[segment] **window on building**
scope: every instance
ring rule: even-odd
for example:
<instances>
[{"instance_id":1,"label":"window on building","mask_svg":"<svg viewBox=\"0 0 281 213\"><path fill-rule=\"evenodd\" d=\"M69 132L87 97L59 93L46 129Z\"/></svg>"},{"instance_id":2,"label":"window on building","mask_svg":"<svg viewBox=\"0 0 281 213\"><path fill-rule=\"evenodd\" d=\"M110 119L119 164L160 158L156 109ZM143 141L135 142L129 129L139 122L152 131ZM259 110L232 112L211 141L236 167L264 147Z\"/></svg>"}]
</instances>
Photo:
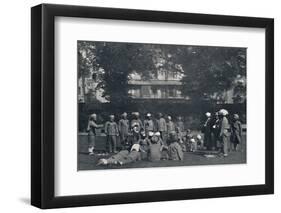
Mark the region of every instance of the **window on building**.
<instances>
[{"instance_id":1,"label":"window on building","mask_svg":"<svg viewBox=\"0 0 281 213\"><path fill-rule=\"evenodd\" d=\"M141 96L144 98L150 98L151 96L151 86L142 86L141 89Z\"/></svg>"},{"instance_id":2,"label":"window on building","mask_svg":"<svg viewBox=\"0 0 281 213\"><path fill-rule=\"evenodd\" d=\"M176 97L176 92L175 88L172 87L168 89L168 93L169 97L174 98L172 97Z\"/></svg>"},{"instance_id":3,"label":"window on building","mask_svg":"<svg viewBox=\"0 0 281 213\"><path fill-rule=\"evenodd\" d=\"M166 88L162 88L160 89L161 93L161 98L167 98L166 95L167 97L166 93L167 95Z\"/></svg>"},{"instance_id":4,"label":"window on building","mask_svg":"<svg viewBox=\"0 0 281 213\"><path fill-rule=\"evenodd\" d=\"M133 89L129 89L128 94L129 92L129 96L130 94L132 98L140 98L140 89L138 88L131 88Z\"/></svg>"},{"instance_id":5,"label":"window on building","mask_svg":"<svg viewBox=\"0 0 281 213\"><path fill-rule=\"evenodd\" d=\"M153 86L155 87L151 87L152 98L157 98L158 94L158 90L157 87Z\"/></svg>"},{"instance_id":6,"label":"window on building","mask_svg":"<svg viewBox=\"0 0 281 213\"><path fill-rule=\"evenodd\" d=\"M182 97L182 93L180 89L176 89L176 97Z\"/></svg>"}]
</instances>

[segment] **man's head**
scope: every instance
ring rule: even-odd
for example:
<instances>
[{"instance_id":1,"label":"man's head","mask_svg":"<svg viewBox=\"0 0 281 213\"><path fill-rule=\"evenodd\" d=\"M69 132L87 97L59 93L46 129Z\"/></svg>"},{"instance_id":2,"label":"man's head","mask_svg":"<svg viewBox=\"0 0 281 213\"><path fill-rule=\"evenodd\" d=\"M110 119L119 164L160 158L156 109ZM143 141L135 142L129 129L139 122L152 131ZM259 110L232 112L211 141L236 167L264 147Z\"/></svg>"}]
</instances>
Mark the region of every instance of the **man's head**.
<instances>
[{"instance_id":1,"label":"man's head","mask_svg":"<svg viewBox=\"0 0 281 213\"><path fill-rule=\"evenodd\" d=\"M175 133L174 131L169 134L169 139L171 143L179 141L178 140L178 138L176 132Z\"/></svg>"},{"instance_id":2,"label":"man's head","mask_svg":"<svg viewBox=\"0 0 281 213\"><path fill-rule=\"evenodd\" d=\"M206 112L205 114L207 118L210 118L211 117L211 113L210 112Z\"/></svg>"},{"instance_id":3,"label":"man's head","mask_svg":"<svg viewBox=\"0 0 281 213\"><path fill-rule=\"evenodd\" d=\"M127 117L127 113L125 111L122 115L122 118L126 119Z\"/></svg>"},{"instance_id":4,"label":"man's head","mask_svg":"<svg viewBox=\"0 0 281 213\"><path fill-rule=\"evenodd\" d=\"M233 116L234 120L239 120L239 115L238 114L234 114Z\"/></svg>"},{"instance_id":5,"label":"man's head","mask_svg":"<svg viewBox=\"0 0 281 213\"><path fill-rule=\"evenodd\" d=\"M97 115L94 113L90 115L90 119L95 121L97 119Z\"/></svg>"},{"instance_id":6,"label":"man's head","mask_svg":"<svg viewBox=\"0 0 281 213\"><path fill-rule=\"evenodd\" d=\"M155 134L151 131L149 131L148 133L148 137L150 140L153 136Z\"/></svg>"},{"instance_id":7,"label":"man's head","mask_svg":"<svg viewBox=\"0 0 281 213\"><path fill-rule=\"evenodd\" d=\"M97 164L97 166L102 165L107 165L108 163L107 159L102 158L102 159L99 160Z\"/></svg>"},{"instance_id":8,"label":"man's head","mask_svg":"<svg viewBox=\"0 0 281 213\"><path fill-rule=\"evenodd\" d=\"M154 134L151 139L152 144L153 143L157 143L159 141L159 137L158 137Z\"/></svg>"},{"instance_id":9,"label":"man's head","mask_svg":"<svg viewBox=\"0 0 281 213\"><path fill-rule=\"evenodd\" d=\"M220 109L222 110L219 110L219 115L224 117L224 116L228 115L228 111L224 109Z\"/></svg>"},{"instance_id":10,"label":"man's head","mask_svg":"<svg viewBox=\"0 0 281 213\"><path fill-rule=\"evenodd\" d=\"M114 115L110 115L109 117L110 121L114 121L115 116Z\"/></svg>"},{"instance_id":11,"label":"man's head","mask_svg":"<svg viewBox=\"0 0 281 213\"><path fill-rule=\"evenodd\" d=\"M141 129L140 131L140 135L141 139L145 139L146 135L144 129Z\"/></svg>"},{"instance_id":12,"label":"man's head","mask_svg":"<svg viewBox=\"0 0 281 213\"><path fill-rule=\"evenodd\" d=\"M159 132L155 132L154 135L158 137L162 136L161 135L161 133Z\"/></svg>"},{"instance_id":13,"label":"man's head","mask_svg":"<svg viewBox=\"0 0 281 213\"><path fill-rule=\"evenodd\" d=\"M151 113L147 113L147 115L146 115L148 119L151 119Z\"/></svg>"},{"instance_id":14,"label":"man's head","mask_svg":"<svg viewBox=\"0 0 281 213\"><path fill-rule=\"evenodd\" d=\"M172 119L172 117L171 116L167 116L168 121L171 121Z\"/></svg>"},{"instance_id":15,"label":"man's head","mask_svg":"<svg viewBox=\"0 0 281 213\"><path fill-rule=\"evenodd\" d=\"M139 152L140 148L140 145L138 144L133 144L131 148L131 151L135 151Z\"/></svg>"}]
</instances>

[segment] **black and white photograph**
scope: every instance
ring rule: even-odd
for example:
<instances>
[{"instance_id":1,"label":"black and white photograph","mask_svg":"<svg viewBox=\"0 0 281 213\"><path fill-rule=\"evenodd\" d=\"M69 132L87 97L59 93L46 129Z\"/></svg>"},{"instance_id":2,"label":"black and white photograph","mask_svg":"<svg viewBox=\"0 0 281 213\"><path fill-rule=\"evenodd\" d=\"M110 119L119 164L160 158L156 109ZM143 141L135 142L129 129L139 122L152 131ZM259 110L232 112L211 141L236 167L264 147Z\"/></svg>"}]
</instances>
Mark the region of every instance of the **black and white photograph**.
<instances>
[{"instance_id":1,"label":"black and white photograph","mask_svg":"<svg viewBox=\"0 0 281 213\"><path fill-rule=\"evenodd\" d=\"M247 143L246 139L247 131L246 109L247 99L247 47L206 46L165 44L136 43L101 41L91 41L77 40L77 102L78 106L77 157L77 171L85 170L164 167L233 164L247 164Z\"/></svg>"},{"instance_id":2,"label":"black and white photograph","mask_svg":"<svg viewBox=\"0 0 281 213\"><path fill-rule=\"evenodd\" d=\"M213 198L264 195L274 194L274 106L274 19L252 14L247 10L246 14L235 15L198 11L180 12L176 10L155 10L151 7L141 9L72 5L40 4L31 8L31 153L31 204L42 209L153 202L188 200ZM219 203L213 199L204 206L195 201L188 202L188 208L194 203L194 209L239 212L244 205L234 205L226 200ZM10 127L17 134L15 125L20 119L12 119ZM248 209L256 205L258 197L253 200ZM241 201L249 205L249 199L245 197ZM264 209L271 205L271 201L266 203ZM174 207L165 211L172 211L179 206ZM8 54L15 60L15 54ZM207 7L213 8L214 2ZM186 210L185 206L178 211ZM18 115L16 109L13 114Z\"/></svg>"}]
</instances>

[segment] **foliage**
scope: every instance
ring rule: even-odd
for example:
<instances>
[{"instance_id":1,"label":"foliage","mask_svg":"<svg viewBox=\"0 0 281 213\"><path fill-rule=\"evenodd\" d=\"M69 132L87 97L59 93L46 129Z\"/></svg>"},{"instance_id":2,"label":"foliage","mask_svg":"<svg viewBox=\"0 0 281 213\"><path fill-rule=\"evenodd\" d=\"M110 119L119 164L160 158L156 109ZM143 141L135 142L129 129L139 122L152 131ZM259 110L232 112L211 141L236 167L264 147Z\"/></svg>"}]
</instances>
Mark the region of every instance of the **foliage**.
<instances>
[{"instance_id":1,"label":"foliage","mask_svg":"<svg viewBox=\"0 0 281 213\"><path fill-rule=\"evenodd\" d=\"M94 66L96 57L96 47L93 42L87 41L79 41L77 42L78 56L78 77L89 77Z\"/></svg>"},{"instance_id":2,"label":"foliage","mask_svg":"<svg viewBox=\"0 0 281 213\"><path fill-rule=\"evenodd\" d=\"M118 105L127 104L130 100L128 93L128 82L130 78L130 74L134 71L136 71L144 78L148 79L151 72L149 71L154 70L154 66L151 59L152 57L152 52L150 47L139 44L121 43L95 42L96 48L95 54L96 54L94 69L102 68L104 71L101 76L101 80L97 88L103 88L103 96L108 100L118 106Z\"/></svg>"},{"instance_id":3,"label":"foliage","mask_svg":"<svg viewBox=\"0 0 281 213\"><path fill-rule=\"evenodd\" d=\"M240 48L195 46L171 45L147 44L103 42L98 42L78 41L79 77L89 76L90 72L94 70L100 73L100 81L98 87L103 89L103 96L109 101L117 105L125 104L130 102L130 98L128 94L128 83L131 73L136 72L144 79L157 78L157 71L162 70L169 72L176 72L182 76L182 95L190 97L193 101L202 100L215 100L222 96L223 93L231 88L235 88L237 102L241 101L238 96L246 96L246 84L236 84L237 76L246 77L246 48Z\"/></svg>"},{"instance_id":4,"label":"foliage","mask_svg":"<svg viewBox=\"0 0 281 213\"><path fill-rule=\"evenodd\" d=\"M180 63L184 71L184 76L182 79L183 86L182 89L183 94L188 96L194 100L210 100L215 99L235 85L233 85L237 76L246 76L246 49L242 48L235 48L213 47L201 47L197 47L181 48L177 53L177 62Z\"/></svg>"}]
</instances>

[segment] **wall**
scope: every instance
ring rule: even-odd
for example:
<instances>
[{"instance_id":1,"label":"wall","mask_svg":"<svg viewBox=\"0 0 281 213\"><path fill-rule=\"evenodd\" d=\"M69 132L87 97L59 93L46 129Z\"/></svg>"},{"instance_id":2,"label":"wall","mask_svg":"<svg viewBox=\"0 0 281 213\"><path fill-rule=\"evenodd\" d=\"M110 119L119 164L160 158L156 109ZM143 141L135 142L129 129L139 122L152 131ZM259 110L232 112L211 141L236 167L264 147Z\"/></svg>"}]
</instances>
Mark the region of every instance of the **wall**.
<instances>
[{"instance_id":1,"label":"wall","mask_svg":"<svg viewBox=\"0 0 281 213\"><path fill-rule=\"evenodd\" d=\"M1 32L0 36L1 56L0 86L1 98L0 122L1 136L1 157L0 206L1 212L40 212L36 208L29 206L30 186L30 7L42 2L37 0L21 1L19 0L1 1ZM275 195L199 200L170 202L94 207L51 210L51 212L114 212L147 212L151 211L164 212L169 212L173 211L182 212L245 212L249 211L254 212L258 211L263 212L276 212L280 208L281 190L281 171L280 167L281 157L281 147L280 143L281 137L277 132L281 127L281 119L280 115L281 101L281 86L276 84L281 80L281 75L278 71L281 67L280 61L276 60L275 68L276 72L276 80L275 109L279 109L275 115L275 126L277 134L275 135L276 171L276 191ZM44 0L45 3L75 4L99 6L136 8L145 9L180 11L203 13L254 16L275 17L275 47L276 59L280 58L281 52L280 38L281 36L281 17L279 1L268 0L266 1L252 1L240 0L232 1L214 0L210 1L206 0L189 1L185 0L161 1L141 0L143 1L118 0L97 1L91 0L60 0L54 1Z\"/></svg>"}]
</instances>

